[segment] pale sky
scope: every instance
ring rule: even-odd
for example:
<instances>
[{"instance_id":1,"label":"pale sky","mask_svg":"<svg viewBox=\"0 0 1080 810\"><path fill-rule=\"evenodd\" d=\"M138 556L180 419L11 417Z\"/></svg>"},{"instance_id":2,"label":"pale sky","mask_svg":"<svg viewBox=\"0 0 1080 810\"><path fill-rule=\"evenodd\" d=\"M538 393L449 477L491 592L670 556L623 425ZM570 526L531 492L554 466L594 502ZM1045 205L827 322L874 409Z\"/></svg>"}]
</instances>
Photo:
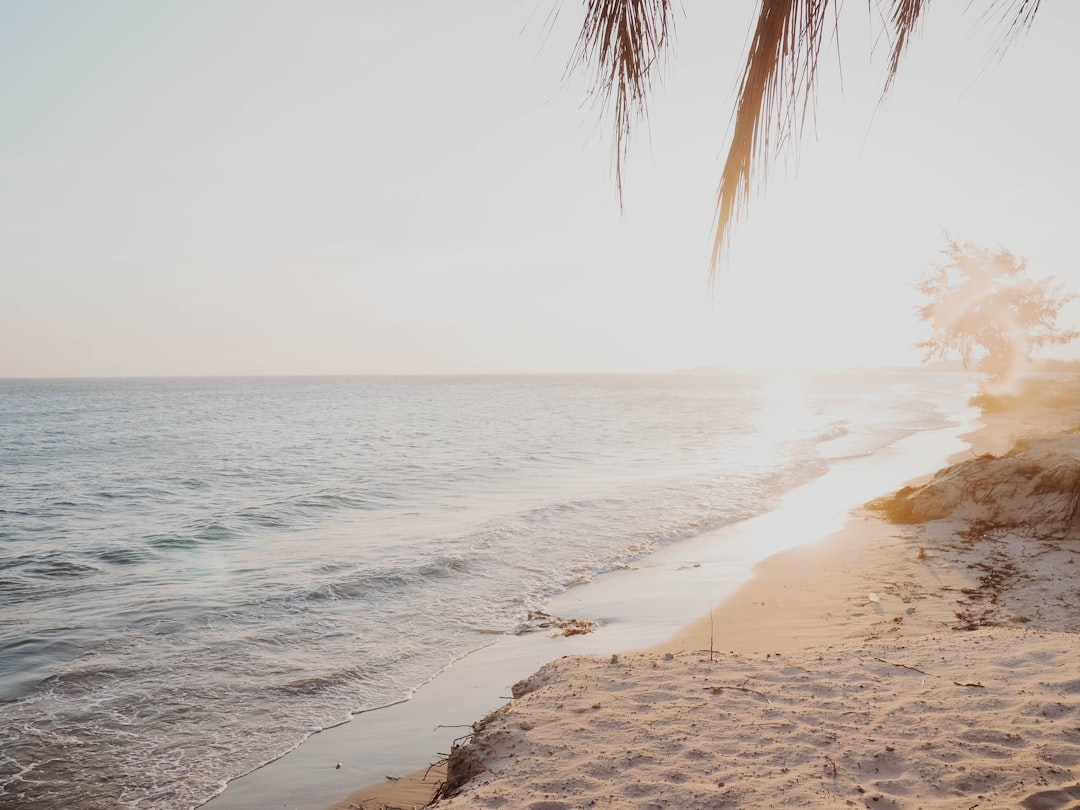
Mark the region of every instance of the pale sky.
<instances>
[{"instance_id":1,"label":"pale sky","mask_svg":"<svg viewBox=\"0 0 1080 810\"><path fill-rule=\"evenodd\" d=\"M1080 293L1077 109L1079 3L1045 3L1032 28L998 60L990 54L1000 28L978 18L984 3L932 3L887 103L877 107L887 47L863 3L846 3L839 28L842 82L833 41L823 54L815 125L803 140L798 167L778 168L735 231L729 262L713 291L705 284L714 201L753 2L685 1L677 21L677 43L651 108L651 126L638 129L625 179L625 210L620 214L612 173L610 132L586 100L583 82L563 77L584 9L578 0L304 0L97 0L93 2L0 2L0 376L661 371L706 364L902 364L918 362L915 279L936 262L946 231L1028 257L1033 276L1054 275ZM1065 325L1080 326L1080 304L1065 310Z\"/></svg>"}]
</instances>

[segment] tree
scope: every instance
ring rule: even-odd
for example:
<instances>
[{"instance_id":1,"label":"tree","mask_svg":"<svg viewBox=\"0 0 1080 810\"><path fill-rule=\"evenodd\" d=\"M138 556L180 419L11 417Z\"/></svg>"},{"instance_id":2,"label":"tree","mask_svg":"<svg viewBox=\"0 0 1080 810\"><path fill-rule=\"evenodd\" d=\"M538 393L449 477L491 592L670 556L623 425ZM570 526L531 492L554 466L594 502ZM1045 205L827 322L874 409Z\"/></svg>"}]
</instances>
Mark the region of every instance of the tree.
<instances>
[{"instance_id":1,"label":"tree","mask_svg":"<svg viewBox=\"0 0 1080 810\"><path fill-rule=\"evenodd\" d=\"M916 345L925 351L924 362L956 352L967 369L973 365L999 379L1007 376L1029 360L1032 353L1045 346L1066 344L1080 336L1080 331L1057 328L1056 322L1061 308L1077 296L1066 292L1049 277L1035 280L1027 277L1027 261L1002 248L985 248L950 237L942 252L946 259L918 282L917 289L930 300L918 309L918 316L933 328L933 337Z\"/></svg>"},{"instance_id":2,"label":"tree","mask_svg":"<svg viewBox=\"0 0 1080 810\"><path fill-rule=\"evenodd\" d=\"M769 161L779 149L796 145L811 102L823 35L832 29L842 0L761 0L736 98L733 132L719 184L709 276L712 282L735 220L746 209L752 186L760 173L762 181ZM655 72L671 43L674 29L673 0L586 0L586 15L570 66L594 72L594 95L611 108L615 132L615 169L618 194L622 200L622 163L635 122L647 118L647 103ZM882 97L887 95L904 54L931 0L877 0L868 4L868 11L879 10L891 44ZM1041 0L985 0L984 15L996 10L1009 35L1027 29L1038 10Z\"/></svg>"}]
</instances>

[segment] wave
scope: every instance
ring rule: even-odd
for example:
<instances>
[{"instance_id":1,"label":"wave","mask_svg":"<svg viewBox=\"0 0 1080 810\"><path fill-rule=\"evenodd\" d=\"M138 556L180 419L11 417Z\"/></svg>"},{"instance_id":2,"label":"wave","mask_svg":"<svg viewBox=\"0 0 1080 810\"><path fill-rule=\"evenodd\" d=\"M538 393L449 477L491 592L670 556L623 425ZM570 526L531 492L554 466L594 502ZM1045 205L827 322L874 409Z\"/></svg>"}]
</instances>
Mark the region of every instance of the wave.
<instances>
[{"instance_id":1,"label":"wave","mask_svg":"<svg viewBox=\"0 0 1080 810\"><path fill-rule=\"evenodd\" d=\"M436 555L411 564L398 564L337 578L331 581L303 591L294 598L316 601L363 598L369 599L376 596L399 594L409 589L424 588L434 583L457 579L475 571L473 562L463 555L452 556Z\"/></svg>"},{"instance_id":2,"label":"wave","mask_svg":"<svg viewBox=\"0 0 1080 810\"><path fill-rule=\"evenodd\" d=\"M41 686L46 691L62 687L73 690L92 691L100 687L103 681L116 681L139 674L142 670L138 667L113 665L115 666L89 666L70 670L50 676L42 681Z\"/></svg>"},{"instance_id":3,"label":"wave","mask_svg":"<svg viewBox=\"0 0 1080 810\"><path fill-rule=\"evenodd\" d=\"M391 492L366 492L362 495L320 491L322 492L306 493L263 504L241 508L232 514L235 520L245 528L266 528L281 529L302 528L311 525L315 519L323 519L336 511L354 511L361 512L375 510L397 497Z\"/></svg>"},{"instance_id":4,"label":"wave","mask_svg":"<svg viewBox=\"0 0 1080 810\"><path fill-rule=\"evenodd\" d=\"M845 436L849 435L850 431L847 420L841 420L831 424L816 436L816 441L821 442L827 442Z\"/></svg>"},{"instance_id":5,"label":"wave","mask_svg":"<svg viewBox=\"0 0 1080 810\"><path fill-rule=\"evenodd\" d=\"M69 559L52 555L48 555L25 565L23 569L26 573L49 578L70 578L83 577L100 573L101 569L96 566L82 563Z\"/></svg>"},{"instance_id":6,"label":"wave","mask_svg":"<svg viewBox=\"0 0 1080 810\"><path fill-rule=\"evenodd\" d=\"M143 550L131 547L126 548L115 548L105 549L95 552L95 556L102 561L114 565L124 566L141 564L156 558L156 554Z\"/></svg>"},{"instance_id":7,"label":"wave","mask_svg":"<svg viewBox=\"0 0 1080 810\"><path fill-rule=\"evenodd\" d=\"M306 696L314 693L352 684L357 680L367 674L364 668L359 666L340 668L321 675L308 675L277 685L274 690L292 696Z\"/></svg>"}]
</instances>

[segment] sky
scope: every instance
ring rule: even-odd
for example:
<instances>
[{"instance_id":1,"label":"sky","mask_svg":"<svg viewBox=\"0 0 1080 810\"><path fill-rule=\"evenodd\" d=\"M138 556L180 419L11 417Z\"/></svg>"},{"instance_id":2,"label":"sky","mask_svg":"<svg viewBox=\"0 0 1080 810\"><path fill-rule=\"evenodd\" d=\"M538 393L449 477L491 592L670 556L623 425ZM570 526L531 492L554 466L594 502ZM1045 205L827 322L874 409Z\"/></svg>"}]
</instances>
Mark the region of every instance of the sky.
<instances>
[{"instance_id":1,"label":"sky","mask_svg":"<svg viewBox=\"0 0 1080 810\"><path fill-rule=\"evenodd\" d=\"M999 58L993 50L1002 28L980 13L989 3L932 3L887 102L878 105L888 44L864 3L846 3L823 52L814 114L794 160L779 160L734 232L731 252L713 287L706 282L715 199L739 72L756 3L677 3L676 42L625 166L623 208L616 197L610 131L581 76L566 73L584 8L577 0L403 0L391 4L355 0L100 0L93 2L0 2L0 376L514 373L666 371L703 365L774 366L917 364L925 328L916 320L914 281L939 260L946 234L1024 255L1034 276L1053 275L1080 293L1074 222L1079 222L1075 35L1080 29L1080 3L1044 3L1032 27ZM1080 327L1080 302L1063 310L1062 325Z\"/></svg>"}]
</instances>

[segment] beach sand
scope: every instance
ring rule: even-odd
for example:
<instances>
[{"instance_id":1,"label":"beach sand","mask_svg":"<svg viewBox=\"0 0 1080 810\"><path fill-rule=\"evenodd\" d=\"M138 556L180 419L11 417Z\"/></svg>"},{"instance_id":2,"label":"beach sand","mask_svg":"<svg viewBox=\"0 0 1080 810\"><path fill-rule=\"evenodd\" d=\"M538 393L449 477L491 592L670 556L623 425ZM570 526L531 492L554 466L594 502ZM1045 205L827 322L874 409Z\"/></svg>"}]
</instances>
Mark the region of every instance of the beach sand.
<instances>
[{"instance_id":1,"label":"beach sand","mask_svg":"<svg viewBox=\"0 0 1080 810\"><path fill-rule=\"evenodd\" d=\"M1036 810L1080 807L1080 528L1054 516L1069 506L1070 478L1054 491L1038 478L1027 488L1008 487L998 499L985 492L986 454L1003 455L1016 441L1080 426L1080 410L1068 399L987 415L985 427L968 437L973 449L952 459L962 465L903 495L913 503L949 501L946 508L964 515L908 525L886 522L876 509L857 510L841 531L819 542L791 549L759 563L754 578L712 612L655 648L601 659L565 656L514 686L514 699L475 724L470 739L453 750L448 778L458 793L437 803L439 808L694 808L772 806L821 806L962 808L1019 807ZM336 808L422 807L432 793L431 782L415 784L417 776L356 791ZM1064 435L1029 457L1006 458L999 473L1011 481L1021 471L1057 469L1076 454L1075 439ZM977 523L979 503L1010 502L1006 513L1032 516L1031 525L1052 526L1056 533L1036 533L1021 520L1012 525Z\"/></svg>"},{"instance_id":2,"label":"beach sand","mask_svg":"<svg viewBox=\"0 0 1080 810\"><path fill-rule=\"evenodd\" d=\"M368 786L353 793L346 799L333 805L331 810L390 810L390 808L407 809L424 807L430 803L437 790L442 786L446 779L446 770L445 763L437 763L430 768L393 779L389 779L384 783Z\"/></svg>"}]
</instances>

